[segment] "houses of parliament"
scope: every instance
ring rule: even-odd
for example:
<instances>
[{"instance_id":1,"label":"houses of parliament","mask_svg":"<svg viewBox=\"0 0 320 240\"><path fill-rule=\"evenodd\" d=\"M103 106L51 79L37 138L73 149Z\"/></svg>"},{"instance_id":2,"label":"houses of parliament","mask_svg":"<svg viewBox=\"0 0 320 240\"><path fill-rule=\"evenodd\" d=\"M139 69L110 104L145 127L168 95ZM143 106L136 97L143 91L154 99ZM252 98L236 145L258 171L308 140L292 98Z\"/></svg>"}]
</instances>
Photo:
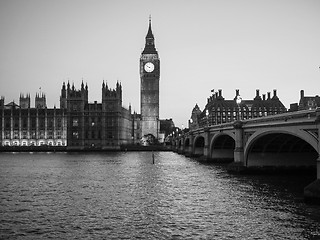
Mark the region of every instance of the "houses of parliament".
<instances>
[{"instance_id":1,"label":"houses of parliament","mask_svg":"<svg viewBox=\"0 0 320 240\"><path fill-rule=\"evenodd\" d=\"M128 110L122 106L122 87L121 83L117 82L115 88L111 88L103 80L101 94L102 98L101 102L94 101L94 103L88 103L88 85L82 82L79 89L69 83L63 83L60 96L60 108L47 108L46 103L46 96L42 93L36 94L34 107L30 107L30 94L24 95L20 93L19 104L12 102L6 105L2 96L0 100L0 110L1 112L0 123L1 128L0 135L1 146L63 146L70 150L85 149L119 149L121 145L138 144L148 145L157 142L163 142L164 136L169 134L174 125L172 119L164 120L160 120L159 115L159 96L160 62L151 27L151 19L149 19L149 26L145 41L145 47L140 56L140 90L141 114L136 113L131 111L131 105Z\"/></svg>"}]
</instances>

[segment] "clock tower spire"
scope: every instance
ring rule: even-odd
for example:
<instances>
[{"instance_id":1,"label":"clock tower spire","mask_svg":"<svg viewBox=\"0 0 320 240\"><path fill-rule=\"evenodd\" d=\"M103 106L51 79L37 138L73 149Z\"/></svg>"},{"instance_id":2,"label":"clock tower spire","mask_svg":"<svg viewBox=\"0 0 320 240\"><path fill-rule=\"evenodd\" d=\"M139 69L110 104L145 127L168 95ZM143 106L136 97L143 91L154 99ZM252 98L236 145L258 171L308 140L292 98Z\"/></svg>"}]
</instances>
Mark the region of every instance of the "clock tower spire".
<instances>
[{"instance_id":1,"label":"clock tower spire","mask_svg":"<svg viewBox=\"0 0 320 240\"><path fill-rule=\"evenodd\" d=\"M155 47L154 40L154 36L152 32L151 23L151 14L149 17L149 26L147 34L145 40L146 38L145 47L142 53L143 54L157 54L157 51Z\"/></svg>"},{"instance_id":2,"label":"clock tower spire","mask_svg":"<svg viewBox=\"0 0 320 240\"><path fill-rule=\"evenodd\" d=\"M160 69L160 60L155 45L154 36L152 32L151 23L151 15L149 18L149 26L147 34L145 38L145 47L141 54L140 61L140 85L141 115L142 121L141 126L142 132L142 136L146 135L151 134L158 139L160 125L159 120L159 91Z\"/></svg>"}]
</instances>

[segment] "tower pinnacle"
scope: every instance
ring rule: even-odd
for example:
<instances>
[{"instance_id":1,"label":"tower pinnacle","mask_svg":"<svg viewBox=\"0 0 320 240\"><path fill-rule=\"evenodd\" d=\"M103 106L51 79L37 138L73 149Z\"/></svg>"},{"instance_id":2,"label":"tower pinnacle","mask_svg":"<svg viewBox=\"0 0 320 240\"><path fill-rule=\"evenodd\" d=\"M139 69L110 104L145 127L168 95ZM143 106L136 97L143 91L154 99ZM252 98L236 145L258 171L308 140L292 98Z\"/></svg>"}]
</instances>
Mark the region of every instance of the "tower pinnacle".
<instances>
[{"instance_id":1,"label":"tower pinnacle","mask_svg":"<svg viewBox=\"0 0 320 240\"><path fill-rule=\"evenodd\" d=\"M154 37L152 32L151 23L151 15L149 15L149 26L148 31L146 37L146 41L144 50L143 50L142 54L157 54L157 51L155 47L154 41Z\"/></svg>"}]
</instances>

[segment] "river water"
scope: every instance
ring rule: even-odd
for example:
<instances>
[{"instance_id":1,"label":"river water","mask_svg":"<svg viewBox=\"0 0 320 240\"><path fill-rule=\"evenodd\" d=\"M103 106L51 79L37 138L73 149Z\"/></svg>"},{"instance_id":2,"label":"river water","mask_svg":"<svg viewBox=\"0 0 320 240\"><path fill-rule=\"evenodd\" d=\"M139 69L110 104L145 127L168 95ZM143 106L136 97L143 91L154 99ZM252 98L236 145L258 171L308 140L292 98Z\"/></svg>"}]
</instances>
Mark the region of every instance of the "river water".
<instances>
[{"instance_id":1,"label":"river water","mask_svg":"<svg viewBox=\"0 0 320 240\"><path fill-rule=\"evenodd\" d=\"M228 174L225 165L203 164L194 159L169 152L154 152L155 164L152 164L152 152L120 152L116 153L0 153L0 239L320 239L320 206L306 205L303 201L303 187L315 180L315 176L304 176L254 175L246 176Z\"/></svg>"}]
</instances>

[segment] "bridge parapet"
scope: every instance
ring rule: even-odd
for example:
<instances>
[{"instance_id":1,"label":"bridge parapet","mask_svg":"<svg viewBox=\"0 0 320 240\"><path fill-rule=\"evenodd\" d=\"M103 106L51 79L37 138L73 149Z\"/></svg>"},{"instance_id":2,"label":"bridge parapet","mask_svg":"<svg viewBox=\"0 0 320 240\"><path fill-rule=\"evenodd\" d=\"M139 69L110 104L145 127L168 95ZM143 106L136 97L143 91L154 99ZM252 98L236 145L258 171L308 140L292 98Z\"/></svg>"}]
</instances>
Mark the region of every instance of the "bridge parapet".
<instances>
[{"instance_id":1,"label":"bridge parapet","mask_svg":"<svg viewBox=\"0 0 320 240\"><path fill-rule=\"evenodd\" d=\"M270 125L274 125L281 124L286 125L289 123L293 124L296 123L301 123L301 121L306 122L313 123L317 121L320 121L320 108L309 110L305 110L294 112L290 112L274 115L257 118L245 120L241 120L245 126L252 126L250 125L258 126L267 124Z\"/></svg>"}]
</instances>

